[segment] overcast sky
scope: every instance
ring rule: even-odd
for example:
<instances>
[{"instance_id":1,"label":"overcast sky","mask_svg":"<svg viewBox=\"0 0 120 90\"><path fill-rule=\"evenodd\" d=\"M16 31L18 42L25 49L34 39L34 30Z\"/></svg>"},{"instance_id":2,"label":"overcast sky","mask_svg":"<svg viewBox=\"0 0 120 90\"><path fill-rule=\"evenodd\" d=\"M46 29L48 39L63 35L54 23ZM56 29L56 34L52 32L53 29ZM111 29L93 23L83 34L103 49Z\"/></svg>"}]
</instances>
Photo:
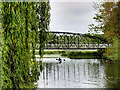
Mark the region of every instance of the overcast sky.
<instances>
[{"instance_id":1,"label":"overcast sky","mask_svg":"<svg viewBox=\"0 0 120 90\"><path fill-rule=\"evenodd\" d=\"M93 7L93 1L99 1L97 0L83 0L85 1L81 0L63 0L65 1L61 0L53 0L51 1L50 2L51 9L50 11L51 15L50 30L53 31L57 31L72 32L83 33L87 33L88 31L88 25L94 23L96 22L92 19L96 12L95 11Z\"/></svg>"}]
</instances>

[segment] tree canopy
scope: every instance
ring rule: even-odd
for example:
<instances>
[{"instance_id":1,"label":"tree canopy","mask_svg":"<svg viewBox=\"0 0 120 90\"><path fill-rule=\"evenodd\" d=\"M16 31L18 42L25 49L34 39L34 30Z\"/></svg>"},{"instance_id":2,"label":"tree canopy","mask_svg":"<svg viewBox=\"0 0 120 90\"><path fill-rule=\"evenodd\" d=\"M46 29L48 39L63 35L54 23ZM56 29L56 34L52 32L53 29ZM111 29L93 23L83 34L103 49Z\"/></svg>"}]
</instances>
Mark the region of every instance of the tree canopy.
<instances>
[{"instance_id":1,"label":"tree canopy","mask_svg":"<svg viewBox=\"0 0 120 90\"><path fill-rule=\"evenodd\" d=\"M107 41L113 44L113 47L112 48L108 48L106 49L106 53L104 55L109 59L114 60L118 60L119 58L119 50L118 50L120 47L119 48L120 44L119 46L120 40L119 42L120 38L120 1L116 2L109 2L110 1L108 0L108 2L106 2L96 3L94 6L94 7L97 11L98 13L94 15L96 16L92 18L95 19L98 24L99 25L95 25L93 24L89 25L90 31L92 30L96 32L101 31L103 32L107 39Z\"/></svg>"}]
</instances>

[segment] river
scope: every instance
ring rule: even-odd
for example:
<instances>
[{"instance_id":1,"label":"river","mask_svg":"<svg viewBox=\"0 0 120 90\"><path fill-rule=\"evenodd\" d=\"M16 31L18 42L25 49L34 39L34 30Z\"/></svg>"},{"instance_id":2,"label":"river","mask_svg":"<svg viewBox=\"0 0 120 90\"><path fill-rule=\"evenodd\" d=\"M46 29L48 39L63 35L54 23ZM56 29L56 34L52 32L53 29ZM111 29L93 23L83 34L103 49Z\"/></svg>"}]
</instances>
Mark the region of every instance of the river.
<instances>
[{"instance_id":1,"label":"river","mask_svg":"<svg viewBox=\"0 0 120 90\"><path fill-rule=\"evenodd\" d=\"M63 63L58 63L60 62L55 59L57 58L42 58L41 61L42 59L44 69L43 70L40 74L39 79L37 82L38 86L38 88L116 88L120 87L120 80L119 67L120 67L119 63L115 62L109 62L104 60L94 59L77 59L61 58L66 60L61 62ZM38 58L37 60L39 60Z\"/></svg>"}]
</instances>

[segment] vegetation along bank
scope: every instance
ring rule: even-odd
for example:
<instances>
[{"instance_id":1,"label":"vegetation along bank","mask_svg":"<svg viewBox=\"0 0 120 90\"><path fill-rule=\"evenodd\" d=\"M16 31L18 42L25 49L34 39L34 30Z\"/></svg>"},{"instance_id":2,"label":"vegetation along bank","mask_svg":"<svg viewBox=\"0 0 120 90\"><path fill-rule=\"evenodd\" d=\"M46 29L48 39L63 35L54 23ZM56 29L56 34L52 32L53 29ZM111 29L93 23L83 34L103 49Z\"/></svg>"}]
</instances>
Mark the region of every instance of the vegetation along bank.
<instances>
[{"instance_id":1,"label":"vegetation along bank","mask_svg":"<svg viewBox=\"0 0 120 90\"><path fill-rule=\"evenodd\" d=\"M63 50L55 51L47 50L49 51L44 51L44 53L42 54L47 55L60 55L64 57L67 57L73 59L94 59L98 58L96 59L101 58L105 58L103 55L103 54L105 50L103 49L99 49L101 50L93 51L67 51ZM37 50L35 54L38 55L39 53Z\"/></svg>"}]
</instances>

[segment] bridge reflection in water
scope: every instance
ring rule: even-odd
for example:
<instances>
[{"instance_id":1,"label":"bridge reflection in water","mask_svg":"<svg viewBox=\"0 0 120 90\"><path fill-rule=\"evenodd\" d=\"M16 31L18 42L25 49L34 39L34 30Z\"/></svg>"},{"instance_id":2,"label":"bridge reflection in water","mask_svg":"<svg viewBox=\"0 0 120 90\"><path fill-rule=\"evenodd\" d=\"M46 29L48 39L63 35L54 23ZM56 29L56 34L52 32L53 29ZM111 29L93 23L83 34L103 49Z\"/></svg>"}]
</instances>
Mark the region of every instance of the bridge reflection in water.
<instances>
[{"instance_id":1,"label":"bridge reflection in water","mask_svg":"<svg viewBox=\"0 0 120 90\"><path fill-rule=\"evenodd\" d=\"M100 88L100 87L104 88L106 83L105 80L105 71L103 65L102 67L102 62L98 61L100 60L94 59L96 60L91 59L85 60L83 59L79 60L75 59L77 60L71 60L67 58L66 57L66 61L59 64L60 63L56 61L55 58L43 58L43 64L44 68L40 75L39 79L41 79L38 82L38 87L41 88L84 88L86 87L91 88L89 87L94 88Z\"/></svg>"}]
</instances>

